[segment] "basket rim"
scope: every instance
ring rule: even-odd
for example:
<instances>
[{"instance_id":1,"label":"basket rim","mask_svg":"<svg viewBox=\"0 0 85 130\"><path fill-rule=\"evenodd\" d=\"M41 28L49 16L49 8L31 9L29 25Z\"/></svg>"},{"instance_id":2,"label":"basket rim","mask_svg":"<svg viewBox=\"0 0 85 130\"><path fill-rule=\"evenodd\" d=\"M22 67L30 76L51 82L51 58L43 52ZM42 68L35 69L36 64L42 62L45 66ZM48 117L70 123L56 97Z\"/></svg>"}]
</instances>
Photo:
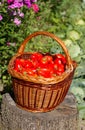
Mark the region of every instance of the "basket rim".
<instances>
[{"instance_id":1,"label":"basket rim","mask_svg":"<svg viewBox=\"0 0 85 130\"><path fill-rule=\"evenodd\" d=\"M55 76L51 78L45 78L41 76L34 76L36 77L24 74L22 76L22 73L18 72L16 74L16 72L13 68L14 63L15 59L24 54L17 54L13 57L12 58L9 63L8 67L8 71L11 76L19 79L31 82L45 84L53 84L61 82L63 80L68 77L71 72L74 71L74 68L72 64L66 68L68 69L64 70L66 71L64 72L59 76ZM23 53L26 54L30 54L28 53Z\"/></svg>"}]
</instances>

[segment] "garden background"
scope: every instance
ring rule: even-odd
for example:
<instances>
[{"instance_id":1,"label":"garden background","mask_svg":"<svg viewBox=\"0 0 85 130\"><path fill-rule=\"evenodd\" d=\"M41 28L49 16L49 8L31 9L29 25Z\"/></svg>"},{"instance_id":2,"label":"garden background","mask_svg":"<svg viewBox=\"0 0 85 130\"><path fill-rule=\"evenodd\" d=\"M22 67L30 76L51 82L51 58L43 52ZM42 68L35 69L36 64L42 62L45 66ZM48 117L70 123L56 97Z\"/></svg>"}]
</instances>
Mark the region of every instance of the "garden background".
<instances>
[{"instance_id":1,"label":"garden background","mask_svg":"<svg viewBox=\"0 0 85 130\"><path fill-rule=\"evenodd\" d=\"M11 80L10 76L7 71L7 68L9 61L13 55L17 52L17 50L26 37L30 34L36 31L47 31L52 33L59 37L65 44L68 49L72 59L76 61L78 65L71 85L70 90L75 96L76 98L79 111L79 115L81 119L85 119L85 0L75 0L77 1L71 0L72 1L66 0L19 0L7 0L0 0L0 87L1 85L0 92L0 102L3 94L7 92L11 93ZM59 47L50 39L49 39L47 48L42 45L42 41L41 42L39 37L35 43L34 38L31 44L27 45L26 50L29 51L33 49L40 50L45 52L49 51L53 53L55 53L59 52ZM44 43L46 39L43 39Z\"/></svg>"}]
</instances>

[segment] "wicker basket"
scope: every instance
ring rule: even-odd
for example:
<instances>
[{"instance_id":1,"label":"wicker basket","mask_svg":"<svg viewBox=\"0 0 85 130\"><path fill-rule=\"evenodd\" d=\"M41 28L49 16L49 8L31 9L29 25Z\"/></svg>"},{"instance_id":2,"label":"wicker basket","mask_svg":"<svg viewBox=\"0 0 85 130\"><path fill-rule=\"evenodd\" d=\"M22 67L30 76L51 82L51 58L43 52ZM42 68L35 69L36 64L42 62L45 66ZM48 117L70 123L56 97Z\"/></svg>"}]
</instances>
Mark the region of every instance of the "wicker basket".
<instances>
[{"instance_id":1,"label":"wicker basket","mask_svg":"<svg viewBox=\"0 0 85 130\"><path fill-rule=\"evenodd\" d=\"M13 88L15 97L16 104L21 108L25 110L27 110L33 112L45 112L50 111L52 110L62 102L67 93L69 88L72 81L73 76L77 65L76 62L73 62L70 57L67 49L63 42L57 37L53 34L48 32L42 31L40 32L36 32L28 36L21 45L18 51L15 56L13 56L9 63L8 67L8 71L12 77L13 84ZM13 70L14 64L15 59L19 57L26 59L28 59L30 54L29 52L25 53L24 50L27 43L29 40L38 35L44 35L50 37L56 41L62 48L65 54L67 62L67 68L63 74L59 76L56 76L52 78L46 78L38 76L34 77L32 76L26 75L19 73L17 73Z\"/></svg>"}]
</instances>

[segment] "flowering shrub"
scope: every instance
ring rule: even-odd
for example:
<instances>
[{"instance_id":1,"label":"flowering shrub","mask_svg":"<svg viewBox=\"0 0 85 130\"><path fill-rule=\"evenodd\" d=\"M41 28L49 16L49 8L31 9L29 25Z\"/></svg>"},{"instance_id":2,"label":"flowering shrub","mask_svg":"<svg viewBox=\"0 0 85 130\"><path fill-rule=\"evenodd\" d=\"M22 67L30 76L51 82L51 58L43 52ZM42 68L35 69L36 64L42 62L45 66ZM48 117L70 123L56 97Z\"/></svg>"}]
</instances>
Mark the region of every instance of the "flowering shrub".
<instances>
[{"instance_id":1,"label":"flowering shrub","mask_svg":"<svg viewBox=\"0 0 85 130\"><path fill-rule=\"evenodd\" d=\"M8 14L9 15L11 20L13 20L12 17L15 16L14 21L14 22L18 27L21 23L21 19L20 21L16 16L23 18L24 18L24 14L21 10L21 9L23 6L27 6L28 9L33 8L34 12L36 12L36 14L39 10L39 8L37 4L35 4L33 3L38 1L36 0L7 0L7 2L2 2L4 1L0 2L1 9L2 8L4 8L5 5L6 8L4 9L8 9L6 10L5 10ZM0 22L2 20L4 16L1 14L0 15ZM2 11L1 13L3 13L3 9Z\"/></svg>"},{"instance_id":2,"label":"flowering shrub","mask_svg":"<svg viewBox=\"0 0 85 130\"><path fill-rule=\"evenodd\" d=\"M0 3L0 78L6 85L9 84L10 78L8 75L7 70L7 66L10 59L16 52L22 41L31 33L35 31L42 30L47 30L48 26L44 25L45 22L47 22L47 20L50 14L50 10L49 8L47 12L47 8L49 4L49 1L47 5L46 6L44 2L43 1L41 6L40 4L40 0L39 2L36 0L2 0ZM43 14L43 7L45 7L44 11L46 11Z\"/></svg>"},{"instance_id":3,"label":"flowering shrub","mask_svg":"<svg viewBox=\"0 0 85 130\"><path fill-rule=\"evenodd\" d=\"M24 33L25 24L29 24L29 22L25 20L28 18L29 19L31 13L33 13L33 15L37 15L36 14L39 10L39 8L37 4L37 1L35 0L10 0L4 1L2 0L0 3L0 58L1 56L0 61L0 77L3 79L4 83L8 83L8 79L6 75L7 75L7 65L9 60L15 52L17 49L19 45L17 44L21 43L21 42L24 38L25 36L26 38L26 32L25 35L23 35ZM28 31L27 34L29 31L28 29Z\"/></svg>"}]
</instances>

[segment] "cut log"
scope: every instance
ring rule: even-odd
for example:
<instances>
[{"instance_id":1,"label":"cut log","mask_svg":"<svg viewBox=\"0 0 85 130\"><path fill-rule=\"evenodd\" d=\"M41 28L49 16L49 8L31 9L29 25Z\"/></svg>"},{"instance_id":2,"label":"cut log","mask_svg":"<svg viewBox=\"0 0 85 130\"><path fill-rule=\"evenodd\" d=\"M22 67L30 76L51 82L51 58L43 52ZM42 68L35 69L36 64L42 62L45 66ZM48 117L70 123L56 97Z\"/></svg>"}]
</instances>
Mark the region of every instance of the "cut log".
<instances>
[{"instance_id":1,"label":"cut log","mask_svg":"<svg viewBox=\"0 0 85 130\"><path fill-rule=\"evenodd\" d=\"M57 107L53 110L49 112L41 113L35 113L26 111L21 109L17 107L15 102L12 98L8 93L7 93L3 95L1 107L1 116L2 126L2 130L79 130L79 115L77 107L75 98L73 94L72 93L68 93L65 98L63 102Z\"/></svg>"}]
</instances>

